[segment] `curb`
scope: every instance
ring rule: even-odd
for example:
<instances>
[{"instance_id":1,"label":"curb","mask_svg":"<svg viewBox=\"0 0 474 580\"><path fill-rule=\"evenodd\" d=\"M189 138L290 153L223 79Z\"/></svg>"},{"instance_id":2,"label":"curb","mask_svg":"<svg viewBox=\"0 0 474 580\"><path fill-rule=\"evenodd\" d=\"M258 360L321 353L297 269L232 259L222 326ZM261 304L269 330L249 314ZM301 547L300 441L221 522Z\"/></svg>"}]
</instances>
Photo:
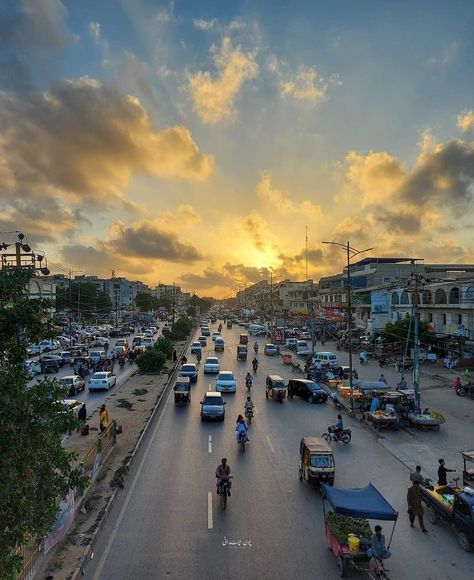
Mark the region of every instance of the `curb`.
<instances>
[{"instance_id":1,"label":"curb","mask_svg":"<svg viewBox=\"0 0 474 580\"><path fill-rule=\"evenodd\" d=\"M78 565L71 576L71 580L76 580L85 575L87 564L94 556L94 549L100 532L107 519L109 513L116 497L120 489L115 488L112 494L109 498L106 504L102 514L97 517L97 526L92 535L91 541L86 547L81 557ZM183 346L171 373L168 375L168 379L156 403L143 428L132 452L127 462L123 467L129 468L154 417L161 404L163 398L167 392L177 370L181 358L188 348L195 331L195 327L190 334L189 338Z\"/></svg>"}]
</instances>

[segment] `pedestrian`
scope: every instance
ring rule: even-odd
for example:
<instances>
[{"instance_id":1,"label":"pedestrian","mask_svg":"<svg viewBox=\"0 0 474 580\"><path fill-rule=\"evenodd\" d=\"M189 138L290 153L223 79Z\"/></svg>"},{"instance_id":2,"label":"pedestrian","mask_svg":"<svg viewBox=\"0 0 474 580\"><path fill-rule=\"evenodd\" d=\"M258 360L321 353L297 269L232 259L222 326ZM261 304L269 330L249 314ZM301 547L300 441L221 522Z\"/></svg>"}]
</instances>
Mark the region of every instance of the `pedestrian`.
<instances>
[{"instance_id":1,"label":"pedestrian","mask_svg":"<svg viewBox=\"0 0 474 580\"><path fill-rule=\"evenodd\" d=\"M87 416L86 405L84 402L78 412L78 418L81 423L85 423L86 421Z\"/></svg>"},{"instance_id":2,"label":"pedestrian","mask_svg":"<svg viewBox=\"0 0 474 580\"><path fill-rule=\"evenodd\" d=\"M424 479L422 475L421 474L421 466L417 465L415 469L415 471L410 474L410 480L412 483L416 481L417 481L421 484L423 483Z\"/></svg>"},{"instance_id":3,"label":"pedestrian","mask_svg":"<svg viewBox=\"0 0 474 580\"><path fill-rule=\"evenodd\" d=\"M177 360L177 353L175 348L173 351L173 362L176 362Z\"/></svg>"},{"instance_id":4,"label":"pedestrian","mask_svg":"<svg viewBox=\"0 0 474 580\"><path fill-rule=\"evenodd\" d=\"M438 485L442 486L446 486L447 484L447 473L450 472L455 472L455 470L446 468L445 465L445 460L443 459L439 459L438 478Z\"/></svg>"},{"instance_id":5,"label":"pedestrian","mask_svg":"<svg viewBox=\"0 0 474 580\"><path fill-rule=\"evenodd\" d=\"M100 432L103 433L107 428L109 424L109 416L108 411L105 404L102 404L99 415L99 420Z\"/></svg>"},{"instance_id":6,"label":"pedestrian","mask_svg":"<svg viewBox=\"0 0 474 580\"><path fill-rule=\"evenodd\" d=\"M421 528L424 533L428 533L424 525L423 516L424 511L422 504L420 486L420 481L414 481L412 485L408 490L407 496L408 512L410 525L413 529L416 516L418 518Z\"/></svg>"},{"instance_id":7,"label":"pedestrian","mask_svg":"<svg viewBox=\"0 0 474 580\"><path fill-rule=\"evenodd\" d=\"M384 385L388 385L387 379L385 378L383 372L380 376L379 381L380 382L386 384Z\"/></svg>"},{"instance_id":8,"label":"pedestrian","mask_svg":"<svg viewBox=\"0 0 474 580\"><path fill-rule=\"evenodd\" d=\"M380 401L376 393L374 392L372 395L372 399L370 407L370 412L373 413L374 413L379 409Z\"/></svg>"}]
</instances>

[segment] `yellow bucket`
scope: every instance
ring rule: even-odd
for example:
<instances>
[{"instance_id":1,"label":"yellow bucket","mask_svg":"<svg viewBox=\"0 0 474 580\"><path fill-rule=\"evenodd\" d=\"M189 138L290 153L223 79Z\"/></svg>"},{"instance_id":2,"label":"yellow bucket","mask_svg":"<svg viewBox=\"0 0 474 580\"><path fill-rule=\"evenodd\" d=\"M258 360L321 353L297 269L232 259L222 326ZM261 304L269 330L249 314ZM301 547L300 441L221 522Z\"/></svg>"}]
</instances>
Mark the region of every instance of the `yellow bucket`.
<instances>
[{"instance_id":1,"label":"yellow bucket","mask_svg":"<svg viewBox=\"0 0 474 580\"><path fill-rule=\"evenodd\" d=\"M348 543L350 551L355 552L359 551L360 545L360 538L357 536L353 534L349 534L348 537Z\"/></svg>"}]
</instances>

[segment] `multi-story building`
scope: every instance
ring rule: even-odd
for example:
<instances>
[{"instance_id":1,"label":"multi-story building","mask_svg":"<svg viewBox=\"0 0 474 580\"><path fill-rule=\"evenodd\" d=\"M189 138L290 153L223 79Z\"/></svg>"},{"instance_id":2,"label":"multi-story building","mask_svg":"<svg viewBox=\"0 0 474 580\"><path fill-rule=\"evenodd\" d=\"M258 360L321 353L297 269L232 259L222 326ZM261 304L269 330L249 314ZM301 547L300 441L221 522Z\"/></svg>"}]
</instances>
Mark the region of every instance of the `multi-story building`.
<instances>
[{"instance_id":1,"label":"multi-story building","mask_svg":"<svg viewBox=\"0 0 474 580\"><path fill-rule=\"evenodd\" d=\"M294 281L286 280L276 284L276 291L278 295L278 304L285 313L289 313L295 315L309 315L313 307L318 295L318 286L312 282L314 281L310 279L305 281Z\"/></svg>"}]
</instances>

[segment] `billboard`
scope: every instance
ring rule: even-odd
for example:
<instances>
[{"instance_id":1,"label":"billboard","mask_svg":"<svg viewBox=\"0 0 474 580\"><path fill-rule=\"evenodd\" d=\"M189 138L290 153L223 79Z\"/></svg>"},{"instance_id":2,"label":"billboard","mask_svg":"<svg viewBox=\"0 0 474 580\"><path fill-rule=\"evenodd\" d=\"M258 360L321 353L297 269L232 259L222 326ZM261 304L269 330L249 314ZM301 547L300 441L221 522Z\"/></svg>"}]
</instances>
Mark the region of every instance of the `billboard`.
<instances>
[{"instance_id":1,"label":"billboard","mask_svg":"<svg viewBox=\"0 0 474 580\"><path fill-rule=\"evenodd\" d=\"M371 292L371 314L388 314L388 296L387 292Z\"/></svg>"}]
</instances>

